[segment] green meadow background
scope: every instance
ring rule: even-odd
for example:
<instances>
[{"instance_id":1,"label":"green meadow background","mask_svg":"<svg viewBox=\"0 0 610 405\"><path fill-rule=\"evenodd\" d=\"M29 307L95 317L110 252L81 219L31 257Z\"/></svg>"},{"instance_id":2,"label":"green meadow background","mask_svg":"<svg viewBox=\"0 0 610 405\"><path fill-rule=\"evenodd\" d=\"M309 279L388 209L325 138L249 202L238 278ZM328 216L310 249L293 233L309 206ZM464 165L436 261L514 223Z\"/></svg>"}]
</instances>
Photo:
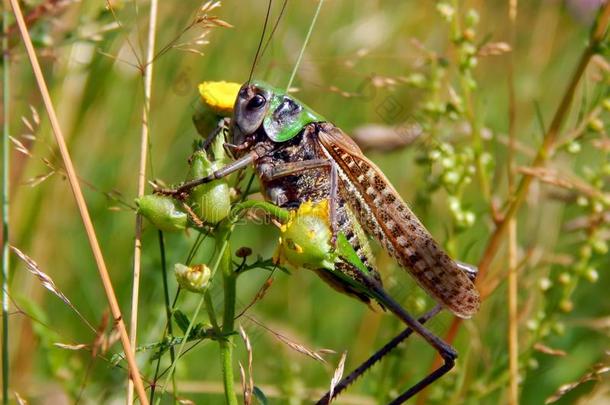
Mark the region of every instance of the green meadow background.
<instances>
[{"instance_id":1,"label":"green meadow background","mask_svg":"<svg viewBox=\"0 0 610 405\"><path fill-rule=\"evenodd\" d=\"M595 1L520 1L512 35L508 1L459 1L451 2L327 0L323 7L293 84L297 97L348 133L362 133L374 140L366 155L376 162L440 243L458 260L477 264L495 227L492 212L501 214L510 195L507 172L509 128L514 124L516 166L528 168L558 107L588 41L595 14ZM571 142L552 157L546 182L535 179L517 216L518 318L513 320L519 335L519 399L522 404L542 404L561 387L609 364L610 263L606 244L610 234L608 117L610 72L606 51L602 49L584 73L559 138L581 131L578 142ZM126 322L130 315L136 191L143 103L143 79L137 64L143 59L150 4L143 1L112 1L114 16L103 2L23 1L26 14L44 2L50 7L30 22L30 30L71 152ZM392 315L339 294L308 270L293 270L290 275L277 271L266 295L235 322L246 330L252 345L254 382L273 404L310 403L327 389L342 352L347 351L346 373L403 328ZM31 70L17 30L10 32L10 132L31 152L28 157L11 144L10 197L10 243L31 257L90 323L100 326L108 305ZM16 403L16 394L33 404L88 403L124 403L127 390L126 364L113 365L110 358L123 350L118 342L93 358L89 349L69 350L55 344L91 344L96 337L72 309L43 287L17 256L11 255L9 334L10 402ZM203 45L194 42L202 31L198 26L185 34L153 61L148 178L176 184L186 177L192 142L199 137L191 118L200 103L196 85L205 80L247 81L262 30L267 1L226 1L209 13L233 26L209 28ZM479 285L486 297L478 314L462 324L453 343L460 354L457 368L419 396L419 403L509 404L508 295L507 289L508 257L505 233L502 247ZM417 337L412 338L348 389L336 404L385 403L426 374L436 353ZM291 1L253 74L281 88L286 86L316 7L316 1ZM158 396L164 404L187 399L199 404L224 404L218 343L206 339L196 344L176 365L177 396ZM142 239L143 250L138 333L138 345L160 342L166 318L157 229L145 221ZM374 246L387 291L416 315L434 304L384 251ZM159 2L156 51L168 45L190 24L202 2ZM232 234L232 251L244 245L265 259L272 256L277 246L278 230L273 224L243 223ZM607 403L610 399L608 377L603 374L577 386L556 403ZM167 265L185 261L197 234L193 231L164 234ZM270 274L262 269L238 278L237 313L251 302ZM487 196L476 173L456 188L444 174L476 172L476 140L471 135L473 123L482 136L479 151L490 192ZM477 56L476 66L460 66L460 43L451 40L468 29L466 41L477 49L491 43L499 55ZM331 349L324 364L294 350L268 330L312 350ZM151 350L142 350L137 358L148 384L156 373ZM445 311L428 323L439 336L446 336L454 317ZM382 125L385 133L398 133L398 140L380 140L361 128L370 124ZM194 262L211 263L214 240L207 237ZM182 293L177 307L190 316L199 297ZM220 277L210 287L218 313L224 304ZM234 362L249 363L243 341L236 335ZM424 129L405 146L404 123ZM273 4L270 25L275 24L282 1ZM168 280L171 297L178 285L170 271ZM166 353L161 364L161 371L171 364ZM442 152L446 163L430 160ZM524 172L518 171L510 176L518 182ZM458 31L447 18L461 22ZM204 314L196 321L208 323Z\"/></svg>"}]
</instances>

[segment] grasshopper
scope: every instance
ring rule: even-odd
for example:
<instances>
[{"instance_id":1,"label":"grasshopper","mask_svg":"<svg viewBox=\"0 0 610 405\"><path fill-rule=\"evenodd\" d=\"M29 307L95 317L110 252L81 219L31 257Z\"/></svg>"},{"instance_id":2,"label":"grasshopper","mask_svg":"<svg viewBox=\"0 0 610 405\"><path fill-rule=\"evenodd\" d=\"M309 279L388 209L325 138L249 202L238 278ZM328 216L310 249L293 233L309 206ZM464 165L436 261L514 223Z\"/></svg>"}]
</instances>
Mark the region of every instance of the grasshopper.
<instances>
[{"instance_id":1,"label":"grasshopper","mask_svg":"<svg viewBox=\"0 0 610 405\"><path fill-rule=\"evenodd\" d=\"M334 271L314 269L321 278L335 288L366 303L375 300L405 323L408 327L338 384L332 394L328 393L317 403L326 404L355 379L415 331L442 356L445 363L397 397L392 403L402 403L445 374L454 366L457 351L422 325L444 307L461 318L468 318L477 312L480 302L479 295L473 283L477 269L451 259L428 232L378 167L363 155L357 144L342 131L294 97L261 81L249 81L242 86L236 99L230 131L230 143L224 144L237 160L206 177L187 182L176 189L163 192L182 198L194 187L226 176L251 164L260 180L262 192L266 200L282 208L295 209L306 201L318 202L325 199L329 201L329 215L332 231L332 244L336 244L338 234L349 242L364 268L348 260L338 262ZM421 287L440 304L418 320L412 317L384 290L364 233L376 238L384 249L405 269L410 273Z\"/></svg>"}]
</instances>

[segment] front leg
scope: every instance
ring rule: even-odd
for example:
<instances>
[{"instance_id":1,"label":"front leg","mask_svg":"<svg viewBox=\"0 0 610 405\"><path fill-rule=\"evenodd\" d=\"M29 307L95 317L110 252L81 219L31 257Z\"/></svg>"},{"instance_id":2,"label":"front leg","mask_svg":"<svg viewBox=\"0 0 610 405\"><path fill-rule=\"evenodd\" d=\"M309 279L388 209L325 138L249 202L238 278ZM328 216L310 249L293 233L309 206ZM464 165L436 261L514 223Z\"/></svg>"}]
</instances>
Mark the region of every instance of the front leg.
<instances>
[{"instance_id":1,"label":"front leg","mask_svg":"<svg viewBox=\"0 0 610 405\"><path fill-rule=\"evenodd\" d=\"M258 167L262 182L268 182L276 180L280 178L304 172L310 170L322 168L328 168L330 176L329 205L329 218L332 234L331 241L331 245L335 247L338 230L337 206L338 200L338 177L336 164L331 159L313 159L308 160L278 164L263 164Z\"/></svg>"},{"instance_id":2,"label":"front leg","mask_svg":"<svg viewBox=\"0 0 610 405\"><path fill-rule=\"evenodd\" d=\"M187 197L190 191L197 186L219 179L223 178L236 171L248 166L258 158L257 152L252 152L225 166L205 177L200 178L185 182L175 189L156 189L155 193L164 195L168 195L179 199L183 199Z\"/></svg>"},{"instance_id":3,"label":"front leg","mask_svg":"<svg viewBox=\"0 0 610 405\"><path fill-rule=\"evenodd\" d=\"M228 130L230 125L230 118L221 118L218 122L214 130L207 137L204 141L202 145L202 149L207 151L213 142L215 141L216 137Z\"/></svg>"},{"instance_id":4,"label":"front leg","mask_svg":"<svg viewBox=\"0 0 610 405\"><path fill-rule=\"evenodd\" d=\"M264 182L273 181L283 177L298 174L309 170L321 168L329 168L332 162L328 159L312 159L301 161L277 164L265 163L259 165L259 173L262 181Z\"/></svg>"}]
</instances>

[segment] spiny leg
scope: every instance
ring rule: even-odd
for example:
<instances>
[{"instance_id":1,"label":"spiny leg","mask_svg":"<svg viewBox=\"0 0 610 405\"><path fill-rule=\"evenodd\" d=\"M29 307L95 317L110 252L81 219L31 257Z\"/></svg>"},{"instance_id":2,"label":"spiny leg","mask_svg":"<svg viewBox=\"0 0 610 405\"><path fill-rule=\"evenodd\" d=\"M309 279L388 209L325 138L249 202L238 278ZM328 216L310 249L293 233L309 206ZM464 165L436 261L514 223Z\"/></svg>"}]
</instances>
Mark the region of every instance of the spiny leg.
<instances>
[{"instance_id":1,"label":"spiny leg","mask_svg":"<svg viewBox=\"0 0 610 405\"><path fill-rule=\"evenodd\" d=\"M444 362L441 366L409 389L398 398L398 402L392 403L402 403L435 381L453 368L457 354L456 350L434 334L406 312L394 299L390 297L376 281L371 279L367 287L372 291L377 299L390 311L404 322L407 326L426 340L439 354L442 358Z\"/></svg>"},{"instance_id":2,"label":"spiny leg","mask_svg":"<svg viewBox=\"0 0 610 405\"><path fill-rule=\"evenodd\" d=\"M445 342L423 326L420 322L411 317L403 308L392 299L380 288L373 287L377 296L381 293L383 304L406 324L410 326L394 339L395 344L393 348L399 343L415 332L421 336L437 351L444 361L442 365L410 388L393 401L392 404L401 404L441 377L454 367L457 352ZM329 402L332 398L328 399L328 394L317 403L323 405L329 404ZM361 374L369 367L362 367ZM381 357L385 356L391 350L387 350ZM333 399L337 395L333 392Z\"/></svg>"},{"instance_id":3,"label":"spiny leg","mask_svg":"<svg viewBox=\"0 0 610 405\"><path fill-rule=\"evenodd\" d=\"M388 354L413 333L412 327L408 327L387 343L336 385L331 399L329 391L316 403L319 405L326 405L337 396L359 377L365 373L370 368ZM449 362L445 361L443 365L403 393L391 402L391 404L401 404L416 394L450 370L453 366L453 361ZM461 262L456 262L459 268L466 273L473 282L475 281L478 271L477 267ZM422 325L442 310L442 306L438 305L417 320Z\"/></svg>"},{"instance_id":4,"label":"spiny leg","mask_svg":"<svg viewBox=\"0 0 610 405\"><path fill-rule=\"evenodd\" d=\"M404 392L390 403L388 405L397 405L403 403L449 371L453 367L453 363L449 364L446 362L444 364L429 375L413 386ZM474 282L478 273L478 268L468 264L460 262L456 262L459 268L467 274L470 279Z\"/></svg>"},{"instance_id":5,"label":"spiny leg","mask_svg":"<svg viewBox=\"0 0 610 405\"><path fill-rule=\"evenodd\" d=\"M338 230L337 225L338 179L337 166L329 159L313 159L303 161L293 162L271 166L267 171L262 173L263 181L271 181L280 178L300 173L309 170L321 168L329 168L330 174L329 207L329 221L331 225L332 235L331 244L335 246Z\"/></svg>"},{"instance_id":6,"label":"spiny leg","mask_svg":"<svg viewBox=\"0 0 610 405\"><path fill-rule=\"evenodd\" d=\"M276 164L265 169L261 174L262 181L272 181L280 178L297 174L309 170L321 168L328 168L331 164L330 160L326 159L312 159L300 161Z\"/></svg>"},{"instance_id":7,"label":"spiny leg","mask_svg":"<svg viewBox=\"0 0 610 405\"><path fill-rule=\"evenodd\" d=\"M159 189L155 191L156 193L173 196L177 198L180 198L186 195L189 191L198 186L219 179L223 178L234 172L250 165L259 156L254 152L250 153L210 174L208 176L186 182L175 189Z\"/></svg>"},{"instance_id":8,"label":"spiny leg","mask_svg":"<svg viewBox=\"0 0 610 405\"><path fill-rule=\"evenodd\" d=\"M388 354L413 333L412 329L408 327L392 339L348 375L341 380L335 387L333 393L333 399L337 396L358 378L379 361ZM419 323L423 324L440 312L443 308L439 305L438 305L418 319ZM330 390L316 403L319 405L325 405L329 403Z\"/></svg>"},{"instance_id":9,"label":"spiny leg","mask_svg":"<svg viewBox=\"0 0 610 405\"><path fill-rule=\"evenodd\" d=\"M207 137L204 141L202 145L202 149L207 151L210 146L214 141L219 134L223 133L224 130L229 128L230 118L221 118L217 123L214 129Z\"/></svg>"}]
</instances>

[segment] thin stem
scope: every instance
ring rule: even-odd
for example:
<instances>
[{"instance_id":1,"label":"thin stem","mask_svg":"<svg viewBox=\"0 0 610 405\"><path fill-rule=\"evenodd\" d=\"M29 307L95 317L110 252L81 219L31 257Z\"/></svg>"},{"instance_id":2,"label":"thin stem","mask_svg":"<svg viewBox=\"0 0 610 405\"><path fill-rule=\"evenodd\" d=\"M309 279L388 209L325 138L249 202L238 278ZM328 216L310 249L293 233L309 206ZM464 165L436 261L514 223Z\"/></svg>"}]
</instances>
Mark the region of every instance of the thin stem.
<instances>
[{"instance_id":1,"label":"thin stem","mask_svg":"<svg viewBox=\"0 0 610 405\"><path fill-rule=\"evenodd\" d=\"M535 158L531 165L533 167L540 167L552 156L553 152L552 148L557 137L564 120L567 115L577 86L591 58L595 53L595 48L590 44L582 55L576 70L557 110L553 120L547 132ZM490 238L479 265L479 280L483 280L500 246L502 239L504 233L507 229L509 221L516 213L525 199L534 178L532 174L525 174L522 178L512 199L502 221L497 226ZM610 5L605 7L610 9Z\"/></svg>"},{"instance_id":2,"label":"thin stem","mask_svg":"<svg viewBox=\"0 0 610 405\"><path fill-rule=\"evenodd\" d=\"M214 309L213 302L208 289L204 293L204 297L205 301L206 309L208 313L208 316L214 330L217 334L221 334L221 330L219 325L217 319Z\"/></svg>"},{"instance_id":3,"label":"thin stem","mask_svg":"<svg viewBox=\"0 0 610 405\"><path fill-rule=\"evenodd\" d=\"M202 306L205 301L205 296L202 295L193 314L188 327L184 334L184 338L182 341L176 354L175 361L173 361L168 371L161 391L161 395L156 399L155 404L156 405L160 403L161 397L166 391L169 380L174 374L175 368L177 364L177 361L184 352L184 347L188 340L189 334L194 326ZM221 244L218 252L218 256L214 264L211 269L211 273L215 274L222 264L225 253L227 250L229 257L229 263L230 261L230 254L228 238L232 229L232 225L225 226L221 228L216 239ZM175 391L173 395L177 395Z\"/></svg>"},{"instance_id":4,"label":"thin stem","mask_svg":"<svg viewBox=\"0 0 610 405\"><path fill-rule=\"evenodd\" d=\"M130 64L136 67L142 66L142 62L140 59L139 55L131 41L128 35L126 38L126 42L131 51L132 55L136 60L136 64ZM106 0L106 5L107 9L111 12L114 20L120 29L126 31L117 15L112 3L110 0Z\"/></svg>"},{"instance_id":5,"label":"thin stem","mask_svg":"<svg viewBox=\"0 0 610 405\"><path fill-rule=\"evenodd\" d=\"M141 404L148 405L148 400L131 346L127 331L113 287L92 222L64 137L36 54L26 25L23 16L18 0L9 0L29 59L39 88L62 159L68 180L74 196L102 282L116 327L119 333L120 338L127 361L131 377L134 382Z\"/></svg>"},{"instance_id":6,"label":"thin stem","mask_svg":"<svg viewBox=\"0 0 610 405\"><path fill-rule=\"evenodd\" d=\"M318 5L315 13L310 24L309 29L306 36L301 49L294 67L287 85L286 89L287 93L290 89L297 71L299 67L306 48L311 35L315 24L319 14L324 0L318 0Z\"/></svg>"},{"instance_id":7,"label":"thin stem","mask_svg":"<svg viewBox=\"0 0 610 405\"><path fill-rule=\"evenodd\" d=\"M232 354L233 350L233 338L230 334L234 331L235 306L236 302L236 275L233 271L231 259L231 252L227 234L226 246L222 254L221 268L223 277L224 295L224 309L222 330L224 337L219 340L225 398L226 403L230 405L238 405L234 387L233 358Z\"/></svg>"},{"instance_id":8,"label":"thin stem","mask_svg":"<svg viewBox=\"0 0 610 405\"><path fill-rule=\"evenodd\" d=\"M519 351L518 332L518 289L517 224L515 218L511 218L508 229L508 322L509 372L509 392L508 401L509 405L519 405L519 360L518 355ZM509 149L507 162L509 189L510 194L514 191L515 161L516 123L516 101L514 77L514 52L510 53L508 67L509 99ZM509 0L509 17L510 35L513 51L516 46L516 24L518 0Z\"/></svg>"},{"instance_id":9,"label":"thin stem","mask_svg":"<svg viewBox=\"0 0 610 405\"><path fill-rule=\"evenodd\" d=\"M462 71L460 68L460 85L464 99L465 115L470 125L470 129L474 154L476 171L482 193L485 199L489 201L491 192L483 160L483 145L479 120L477 112L474 105L475 103L473 99L472 90L469 78L472 73L469 71ZM461 38L462 34L462 28L458 16L453 17L453 33L454 39ZM459 1L454 0L453 5L456 10L459 8Z\"/></svg>"},{"instance_id":10,"label":"thin stem","mask_svg":"<svg viewBox=\"0 0 610 405\"><path fill-rule=\"evenodd\" d=\"M285 222L289 220L290 215L289 211L281 208L273 204L264 201L250 200L245 201L235 205L232 214L234 219L235 218L243 213L244 211L252 209L260 209L277 218L281 222Z\"/></svg>"},{"instance_id":11,"label":"thin stem","mask_svg":"<svg viewBox=\"0 0 610 405\"><path fill-rule=\"evenodd\" d=\"M161 391L161 395L158 396L155 402L155 405L159 404L162 396L166 391L169 380L174 373L177 362L181 355L184 351L184 347L188 340L188 337L195 324L195 321L199 313L204 302L204 297L202 296L199 300L190 323L189 324L179 347L175 362L173 361L168 371ZM176 392L173 393L176 395Z\"/></svg>"},{"instance_id":12,"label":"thin stem","mask_svg":"<svg viewBox=\"0 0 610 405\"><path fill-rule=\"evenodd\" d=\"M148 63L143 71L144 87L144 99L142 113L142 124L140 142L140 159L138 176L137 197L143 197L146 183L146 167L148 151L149 135L149 124L151 89L152 85L153 63ZM137 212L135 224L135 234L133 266L132 294L130 328L130 341L134 351L137 346L137 335L139 292L141 265L142 241L141 243L142 227L142 216ZM150 60L154 56L155 39L155 35L157 20L158 0L151 0L150 5L150 9L148 33L148 40L146 60ZM134 389L132 381L128 380L126 405L130 405L133 403Z\"/></svg>"},{"instance_id":13,"label":"thin stem","mask_svg":"<svg viewBox=\"0 0 610 405\"><path fill-rule=\"evenodd\" d=\"M540 167L545 164L553 154L555 142L558 136L563 123L567 116L577 87L592 57L596 54L610 22L610 3L606 3L603 7L593 29L588 45L583 52L576 69L571 78L570 82L554 115L552 122L545 134L543 141L531 166ZM492 262L500 247L504 233L508 228L510 221L515 215L526 197L534 177L526 173L522 178L515 192L509 197L508 206L504 217L497 225L488 242L478 266L479 270L478 282L484 280ZM454 341L463 319L455 317L445 337L445 341L450 344ZM438 355L432 367L434 367L441 361Z\"/></svg>"},{"instance_id":14,"label":"thin stem","mask_svg":"<svg viewBox=\"0 0 610 405\"><path fill-rule=\"evenodd\" d=\"M600 13L592 32L588 45L581 56L580 60L555 114L550 126L545 135L543 141L531 166L540 167L551 157L554 151L553 147L559 134L562 125L568 113L577 87L591 59L598 51L598 47L602 41L610 21L610 3L606 3ZM525 173L516 191L515 196L511 201L503 220L497 226L489 241L479 265L479 280L482 280L500 246L502 236L508 225L509 219L513 217L520 207L526 196L534 176Z\"/></svg>"},{"instance_id":15,"label":"thin stem","mask_svg":"<svg viewBox=\"0 0 610 405\"><path fill-rule=\"evenodd\" d=\"M164 339L168 335L173 337L173 325L171 321L173 308L170 301L169 290L167 279L167 264L165 250L165 244L163 231L159 230L158 235L162 275L162 280L164 296L164 303L166 311L166 326L164 335ZM162 356L159 356L157 360L150 396L150 403L154 403L154 397L157 378L158 378ZM171 363L173 363L175 359L175 353L174 346L170 345L169 350ZM172 378L172 383L175 393L176 389L175 378Z\"/></svg>"},{"instance_id":16,"label":"thin stem","mask_svg":"<svg viewBox=\"0 0 610 405\"><path fill-rule=\"evenodd\" d=\"M509 405L519 405L518 387L519 381L518 340L518 298L517 294L518 288L518 280L517 235L517 226L516 221L513 217L510 222L508 232L508 316L509 323L508 328L509 366Z\"/></svg>"},{"instance_id":17,"label":"thin stem","mask_svg":"<svg viewBox=\"0 0 610 405\"><path fill-rule=\"evenodd\" d=\"M167 281L167 263L165 257L165 247L163 233L159 230L159 240L162 264L163 278L167 323L163 333L162 339L166 339L168 334L173 337L172 315L176 307L180 294L182 290L179 286L174 297L170 305L169 291ZM187 256L185 265L190 265L203 241L208 235L198 234L196 239ZM153 380L156 383L160 377L164 375L167 371L159 375L161 356L159 356ZM171 364L175 363L177 359L175 351L174 345L170 345L169 349ZM172 377L172 383L174 398L176 398L177 392L177 386L175 377L175 373ZM153 403L153 396L151 396L150 402ZM154 401L154 403L158 403L158 401Z\"/></svg>"},{"instance_id":18,"label":"thin stem","mask_svg":"<svg viewBox=\"0 0 610 405\"><path fill-rule=\"evenodd\" d=\"M9 12L7 4L4 4L3 17L3 37L2 41L3 61L3 120L2 161L3 172L2 189L2 382L3 404L8 404L9 374L10 365L9 352L9 275L9 202L10 160L9 145L10 127L9 123L10 111L10 63L8 37L8 26Z\"/></svg>"},{"instance_id":19,"label":"thin stem","mask_svg":"<svg viewBox=\"0 0 610 405\"><path fill-rule=\"evenodd\" d=\"M159 236L159 247L161 255L161 264L163 283L164 298L164 302L166 310L167 331L170 336L173 336L173 325L171 321L172 317L173 306L170 302L169 291L169 286L167 281L168 277L167 270L167 264L165 252L165 247L164 236L163 232L159 230L158 234ZM170 352L170 358L173 363L175 357L175 353L172 345L169 350Z\"/></svg>"}]
</instances>

